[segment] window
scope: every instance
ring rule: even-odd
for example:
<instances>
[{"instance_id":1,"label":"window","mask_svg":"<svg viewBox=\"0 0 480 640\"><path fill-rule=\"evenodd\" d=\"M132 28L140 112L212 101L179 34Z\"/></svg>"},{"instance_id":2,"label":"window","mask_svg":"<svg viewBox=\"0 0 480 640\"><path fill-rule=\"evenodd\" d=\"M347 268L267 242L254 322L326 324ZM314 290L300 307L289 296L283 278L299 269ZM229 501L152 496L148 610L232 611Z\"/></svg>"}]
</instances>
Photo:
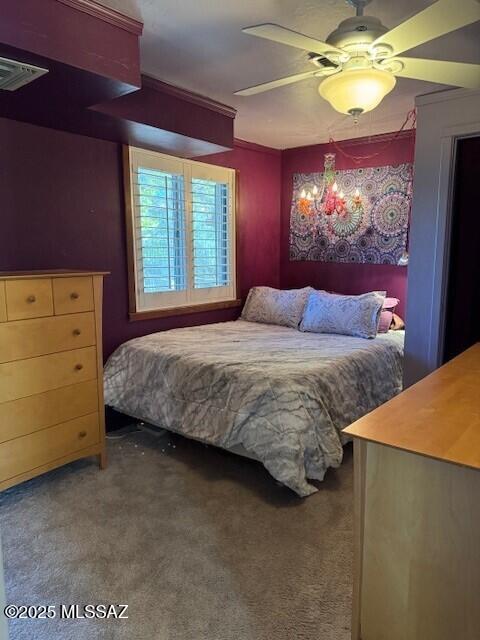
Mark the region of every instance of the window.
<instances>
[{"instance_id":1,"label":"window","mask_svg":"<svg viewBox=\"0 0 480 640\"><path fill-rule=\"evenodd\" d=\"M159 315L167 315L169 311L193 311L204 308L236 305L235 268L235 170L181 159L126 146L124 155L127 208L127 231L129 235L130 303L131 316L152 316L154 311L163 311Z\"/></svg>"}]
</instances>

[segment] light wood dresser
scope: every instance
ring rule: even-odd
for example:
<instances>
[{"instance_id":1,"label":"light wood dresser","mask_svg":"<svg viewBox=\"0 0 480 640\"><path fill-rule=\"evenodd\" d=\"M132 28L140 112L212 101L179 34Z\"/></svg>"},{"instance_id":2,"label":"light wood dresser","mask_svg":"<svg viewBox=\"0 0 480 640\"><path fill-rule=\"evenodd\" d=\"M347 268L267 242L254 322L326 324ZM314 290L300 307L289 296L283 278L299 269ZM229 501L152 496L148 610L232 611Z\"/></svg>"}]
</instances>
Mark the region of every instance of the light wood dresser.
<instances>
[{"instance_id":1,"label":"light wood dresser","mask_svg":"<svg viewBox=\"0 0 480 640\"><path fill-rule=\"evenodd\" d=\"M102 327L103 272L58 271L40 272L0 272L0 490L11 486L79 458L98 455L101 468L106 466L103 390Z\"/></svg>"},{"instance_id":2,"label":"light wood dresser","mask_svg":"<svg viewBox=\"0 0 480 640\"><path fill-rule=\"evenodd\" d=\"M478 640L480 636L480 342L419 382L344 430L354 438L355 521L356 530L352 640Z\"/></svg>"}]
</instances>

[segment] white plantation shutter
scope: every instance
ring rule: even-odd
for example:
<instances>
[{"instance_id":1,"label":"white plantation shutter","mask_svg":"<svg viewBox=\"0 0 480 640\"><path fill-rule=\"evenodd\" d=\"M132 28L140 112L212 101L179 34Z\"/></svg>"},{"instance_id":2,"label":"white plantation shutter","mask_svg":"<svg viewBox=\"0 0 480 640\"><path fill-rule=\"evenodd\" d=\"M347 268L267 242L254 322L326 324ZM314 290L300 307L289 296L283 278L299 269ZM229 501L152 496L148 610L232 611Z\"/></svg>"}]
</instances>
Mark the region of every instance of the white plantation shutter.
<instances>
[{"instance_id":1,"label":"white plantation shutter","mask_svg":"<svg viewBox=\"0 0 480 640\"><path fill-rule=\"evenodd\" d=\"M137 181L135 195L137 215L137 237L140 273L144 291L150 293L180 290L185 289L185 218L183 192L183 177L139 167L137 173Z\"/></svg>"},{"instance_id":2,"label":"white plantation shutter","mask_svg":"<svg viewBox=\"0 0 480 640\"><path fill-rule=\"evenodd\" d=\"M234 200L235 174L233 170L191 161L181 160L153 152L130 148L130 174L134 244L135 281L137 310L150 310L235 299L235 249Z\"/></svg>"},{"instance_id":3,"label":"white plantation shutter","mask_svg":"<svg viewBox=\"0 0 480 640\"><path fill-rule=\"evenodd\" d=\"M228 283L229 277L228 242L229 235L228 224L228 185L205 180L192 179L192 229L194 288L204 288L216 286L224 286Z\"/></svg>"}]
</instances>

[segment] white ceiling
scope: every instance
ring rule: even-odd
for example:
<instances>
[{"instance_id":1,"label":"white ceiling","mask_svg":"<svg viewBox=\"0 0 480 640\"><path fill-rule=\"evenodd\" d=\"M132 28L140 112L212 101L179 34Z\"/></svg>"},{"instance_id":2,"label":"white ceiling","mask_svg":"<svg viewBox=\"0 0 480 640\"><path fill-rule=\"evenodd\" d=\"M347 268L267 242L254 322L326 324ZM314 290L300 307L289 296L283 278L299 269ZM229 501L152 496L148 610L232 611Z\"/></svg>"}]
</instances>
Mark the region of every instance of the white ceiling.
<instances>
[{"instance_id":1,"label":"white ceiling","mask_svg":"<svg viewBox=\"0 0 480 640\"><path fill-rule=\"evenodd\" d=\"M142 71L159 79L210 97L237 108L235 137L277 148L287 148L327 141L331 137L342 139L391 131L400 127L408 110L413 106L415 96L444 88L440 85L399 78L395 89L376 110L364 116L358 125L353 125L351 118L337 113L317 93L318 80L313 79L250 97L233 96L235 90L312 68L302 51L242 34L241 28L264 22L273 22L323 40L344 19L354 15L353 9L343 0L100 0L103 4L144 21L144 33L141 40ZM447 35L408 52L410 56L480 63L480 22ZM379 18L388 27L392 27L431 4L431 0L373 0L365 12Z\"/></svg>"}]
</instances>

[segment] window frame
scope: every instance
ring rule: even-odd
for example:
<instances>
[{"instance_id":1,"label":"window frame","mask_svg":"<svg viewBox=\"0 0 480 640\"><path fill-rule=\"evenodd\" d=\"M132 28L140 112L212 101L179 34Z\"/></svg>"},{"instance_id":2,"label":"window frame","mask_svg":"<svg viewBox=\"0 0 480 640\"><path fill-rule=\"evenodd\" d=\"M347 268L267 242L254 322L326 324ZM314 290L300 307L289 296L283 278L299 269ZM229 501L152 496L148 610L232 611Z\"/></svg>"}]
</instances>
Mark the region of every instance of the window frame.
<instances>
[{"instance_id":1,"label":"window frame","mask_svg":"<svg viewBox=\"0 0 480 640\"><path fill-rule=\"evenodd\" d=\"M126 227L128 279L129 303L129 320L140 320L237 307L241 305L241 300L237 298L238 285L237 252L238 233L236 228L238 201L238 172L232 169L186 159L178 158L157 152L124 145L122 149ZM167 167L184 175L186 252L186 271L187 289L183 291L160 292L156 294L145 294L140 292L136 243L135 207L133 189L133 173L138 165L139 156L147 157L153 166L156 160L160 163L159 170L165 171ZM197 288L192 287L193 279L193 259L191 178L225 181L226 172L230 172L228 181L231 212L229 235L229 252L230 284L225 287ZM143 305L145 295L148 295L151 302L147 307Z\"/></svg>"}]
</instances>

